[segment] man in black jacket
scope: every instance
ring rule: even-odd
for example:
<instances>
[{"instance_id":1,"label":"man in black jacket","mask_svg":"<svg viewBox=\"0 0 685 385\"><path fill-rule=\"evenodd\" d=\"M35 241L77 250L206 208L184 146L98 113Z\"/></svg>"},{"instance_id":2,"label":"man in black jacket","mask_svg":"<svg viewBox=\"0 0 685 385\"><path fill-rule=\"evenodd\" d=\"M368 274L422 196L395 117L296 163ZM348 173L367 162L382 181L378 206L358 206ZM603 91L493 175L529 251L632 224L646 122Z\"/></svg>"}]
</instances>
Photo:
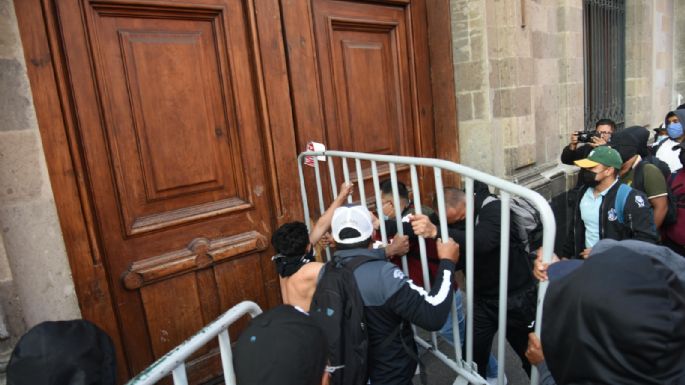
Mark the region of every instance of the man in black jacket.
<instances>
[{"instance_id":1,"label":"man in black jacket","mask_svg":"<svg viewBox=\"0 0 685 385\"><path fill-rule=\"evenodd\" d=\"M618 181L618 171L622 166L621 156L617 151L606 146L600 146L593 150L586 159L575 161L581 169L579 177L585 186L578 196L578 201L575 206L575 211L570 228L571 232L560 254L563 258L586 258L595 243L604 238L619 240L628 239L635 239L653 243L657 241L657 237L650 202L644 194L623 184Z\"/></svg>"},{"instance_id":2,"label":"man in black jacket","mask_svg":"<svg viewBox=\"0 0 685 385\"><path fill-rule=\"evenodd\" d=\"M571 141L563 150L561 156L561 162L568 165L573 165L575 161L586 158L590 151L598 146L605 145L609 142L613 134L616 130L616 125L614 121L610 119L601 119L596 122L595 129L598 135L591 137L591 141L584 144L578 142L578 132L573 132L571 135Z\"/></svg>"},{"instance_id":3,"label":"man in black jacket","mask_svg":"<svg viewBox=\"0 0 685 385\"><path fill-rule=\"evenodd\" d=\"M361 256L376 258L361 265L354 270L354 277L364 304L365 316L367 321L369 345L368 363L370 384L377 385L411 385L417 362L412 356L416 356L416 348L411 323L430 331L436 331L444 324L451 307L453 292L451 288L452 275L459 258L459 246L451 239L447 242L437 242L438 257L440 262L431 291L427 292L407 278L399 268L370 250L373 231L371 215L364 206L346 206L336 209L332 221L332 234L336 242L335 260L345 264Z\"/></svg>"},{"instance_id":4,"label":"man in black jacket","mask_svg":"<svg viewBox=\"0 0 685 385\"><path fill-rule=\"evenodd\" d=\"M474 332L474 360L478 366L479 374L484 377L493 338L498 328L500 256L501 201L490 194L487 186L483 185L475 192L474 217L476 218L474 230ZM532 274L532 268L523 244L518 240L512 225L510 238L508 284L507 339L514 350L519 356L524 369L530 374L530 365L525 356L528 338L528 326L535 318L537 289ZM466 205L464 191L447 187L444 191L449 236L461 245L465 245L466 238L465 229ZM416 215L412 222L414 232L425 237L434 237L438 235L437 223L432 223L428 217ZM456 268L463 269L465 264L465 248L462 247L460 261Z\"/></svg>"}]
</instances>

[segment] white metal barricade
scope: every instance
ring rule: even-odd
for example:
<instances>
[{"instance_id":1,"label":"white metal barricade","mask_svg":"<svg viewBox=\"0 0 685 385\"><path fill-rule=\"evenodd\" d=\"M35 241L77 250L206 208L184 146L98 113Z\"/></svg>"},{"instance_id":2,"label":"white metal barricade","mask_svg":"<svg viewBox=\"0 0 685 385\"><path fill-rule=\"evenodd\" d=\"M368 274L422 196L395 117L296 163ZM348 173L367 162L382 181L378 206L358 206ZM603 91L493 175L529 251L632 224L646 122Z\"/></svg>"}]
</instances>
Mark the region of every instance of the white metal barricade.
<instances>
[{"instance_id":1,"label":"white metal barricade","mask_svg":"<svg viewBox=\"0 0 685 385\"><path fill-rule=\"evenodd\" d=\"M509 251L510 217L510 201L512 194L529 200L539 212L543 228L542 253L544 262L551 263L556 226L552 211L548 203L539 193L505 180L465 166L444 160L436 159L336 151L319 152L310 151L299 154L298 167L306 225L311 229L309 209L303 164L306 157L312 157L320 213L325 211L321 176L317 156L326 156L333 198L337 195L334 158L341 160L344 182L351 182L347 159L354 159L358 184L360 203L368 208L365 194L362 162L370 163L375 201L381 203L381 193L379 185L378 164L387 162L392 186L398 233L403 236L397 181L397 164L410 166L411 184L417 214L421 213L421 193L418 181L417 167L430 168L434 173L441 238L447 239L448 235L442 178L442 171L460 174L465 184L466 206L466 331L466 359L462 357L458 323L454 303L452 309L455 356L455 361L439 350L436 333L432 332L430 343L417 336L415 342L428 350L457 373L454 384L488 384L477 372L473 358L473 309L474 219L474 179L499 189L501 202L501 241L498 346L498 384L503 385L505 361L506 321ZM430 290L429 275L424 238L418 237L425 290ZM539 285L535 331L540 336L542 317L542 299L547 287L547 281ZM388 244L384 220L379 220L382 242ZM537 370L533 366L530 385L538 384ZM406 255L401 260L404 271L408 276ZM327 249L327 259L332 257Z\"/></svg>"},{"instance_id":2,"label":"white metal barricade","mask_svg":"<svg viewBox=\"0 0 685 385\"><path fill-rule=\"evenodd\" d=\"M230 309L214 321L205 327L192 337L181 344L162 357L128 382L127 385L148 385L156 383L166 376L171 373L175 385L187 385L188 383L185 366L185 361L194 353L214 338L218 338L225 385L235 385L236 381L233 367L232 356L228 327L247 313L253 318L262 312L260 308L256 303L249 301L243 301Z\"/></svg>"}]
</instances>

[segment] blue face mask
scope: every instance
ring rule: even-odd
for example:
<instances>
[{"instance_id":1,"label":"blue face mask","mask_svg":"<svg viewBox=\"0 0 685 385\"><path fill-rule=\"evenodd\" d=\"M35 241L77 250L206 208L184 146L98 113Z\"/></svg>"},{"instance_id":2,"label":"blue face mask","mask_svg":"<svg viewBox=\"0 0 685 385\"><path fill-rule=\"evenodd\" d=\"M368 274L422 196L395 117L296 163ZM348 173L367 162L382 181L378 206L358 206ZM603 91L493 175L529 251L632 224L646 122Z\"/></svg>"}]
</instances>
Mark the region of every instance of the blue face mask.
<instances>
[{"instance_id":1,"label":"blue face mask","mask_svg":"<svg viewBox=\"0 0 685 385\"><path fill-rule=\"evenodd\" d=\"M681 123L679 122L675 122L677 123L670 123L668 126L667 131L670 138L675 139L680 138L683 134L683 128Z\"/></svg>"},{"instance_id":2,"label":"blue face mask","mask_svg":"<svg viewBox=\"0 0 685 385\"><path fill-rule=\"evenodd\" d=\"M387 221L391 218L387 215L385 214L384 214L382 214L384 220Z\"/></svg>"}]
</instances>

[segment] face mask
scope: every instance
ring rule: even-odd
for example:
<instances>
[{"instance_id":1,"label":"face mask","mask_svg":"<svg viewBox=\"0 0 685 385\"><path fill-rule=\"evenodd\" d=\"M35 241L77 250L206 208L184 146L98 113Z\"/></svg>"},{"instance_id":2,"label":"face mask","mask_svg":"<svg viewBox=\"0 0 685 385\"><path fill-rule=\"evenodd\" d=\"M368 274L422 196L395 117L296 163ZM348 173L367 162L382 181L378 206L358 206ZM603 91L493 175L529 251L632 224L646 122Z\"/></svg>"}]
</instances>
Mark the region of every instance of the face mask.
<instances>
[{"instance_id":1,"label":"face mask","mask_svg":"<svg viewBox=\"0 0 685 385\"><path fill-rule=\"evenodd\" d=\"M594 172L587 169L581 169L579 175L579 177L583 185L590 187L596 187L599 183L600 182L595 179L597 174Z\"/></svg>"},{"instance_id":2,"label":"face mask","mask_svg":"<svg viewBox=\"0 0 685 385\"><path fill-rule=\"evenodd\" d=\"M664 140L668 138L668 135L660 135L655 137L655 143L660 143Z\"/></svg>"},{"instance_id":3,"label":"face mask","mask_svg":"<svg viewBox=\"0 0 685 385\"><path fill-rule=\"evenodd\" d=\"M667 128L668 136L673 139L677 139L683 135L683 128L681 123L679 122L675 122L677 123L670 123Z\"/></svg>"},{"instance_id":4,"label":"face mask","mask_svg":"<svg viewBox=\"0 0 685 385\"><path fill-rule=\"evenodd\" d=\"M308 253L300 257L289 257L278 254L272 257L272 261L275 262L277 271L280 276L284 278L292 275L298 271L302 266L314 260L313 254Z\"/></svg>"},{"instance_id":5,"label":"face mask","mask_svg":"<svg viewBox=\"0 0 685 385\"><path fill-rule=\"evenodd\" d=\"M382 214L383 219L386 221L390 220L390 217L388 215L384 214Z\"/></svg>"}]
</instances>

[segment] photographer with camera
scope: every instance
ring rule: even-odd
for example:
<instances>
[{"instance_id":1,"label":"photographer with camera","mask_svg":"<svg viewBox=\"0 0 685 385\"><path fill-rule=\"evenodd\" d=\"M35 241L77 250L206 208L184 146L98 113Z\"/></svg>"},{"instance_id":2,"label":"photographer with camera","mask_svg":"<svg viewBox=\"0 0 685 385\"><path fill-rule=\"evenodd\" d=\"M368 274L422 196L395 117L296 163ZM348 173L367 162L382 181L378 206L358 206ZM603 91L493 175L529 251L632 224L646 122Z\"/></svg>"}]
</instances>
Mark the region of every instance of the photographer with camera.
<instances>
[{"instance_id":1,"label":"photographer with camera","mask_svg":"<svg viewBox=\"0 0 685 385\"><path fill-rule=\"evenodd\" d=\"M610 141L611 135L615 132L616 126L614 121L610 119L599 119L595 125L595 131L586 132L582 131L577 131L572 133L570 143L563 150L561 156L561 162L568 165L574 165L575 161L586 158L592 149L598 146L605 145Z\"/></svg>"}]
</instances>

